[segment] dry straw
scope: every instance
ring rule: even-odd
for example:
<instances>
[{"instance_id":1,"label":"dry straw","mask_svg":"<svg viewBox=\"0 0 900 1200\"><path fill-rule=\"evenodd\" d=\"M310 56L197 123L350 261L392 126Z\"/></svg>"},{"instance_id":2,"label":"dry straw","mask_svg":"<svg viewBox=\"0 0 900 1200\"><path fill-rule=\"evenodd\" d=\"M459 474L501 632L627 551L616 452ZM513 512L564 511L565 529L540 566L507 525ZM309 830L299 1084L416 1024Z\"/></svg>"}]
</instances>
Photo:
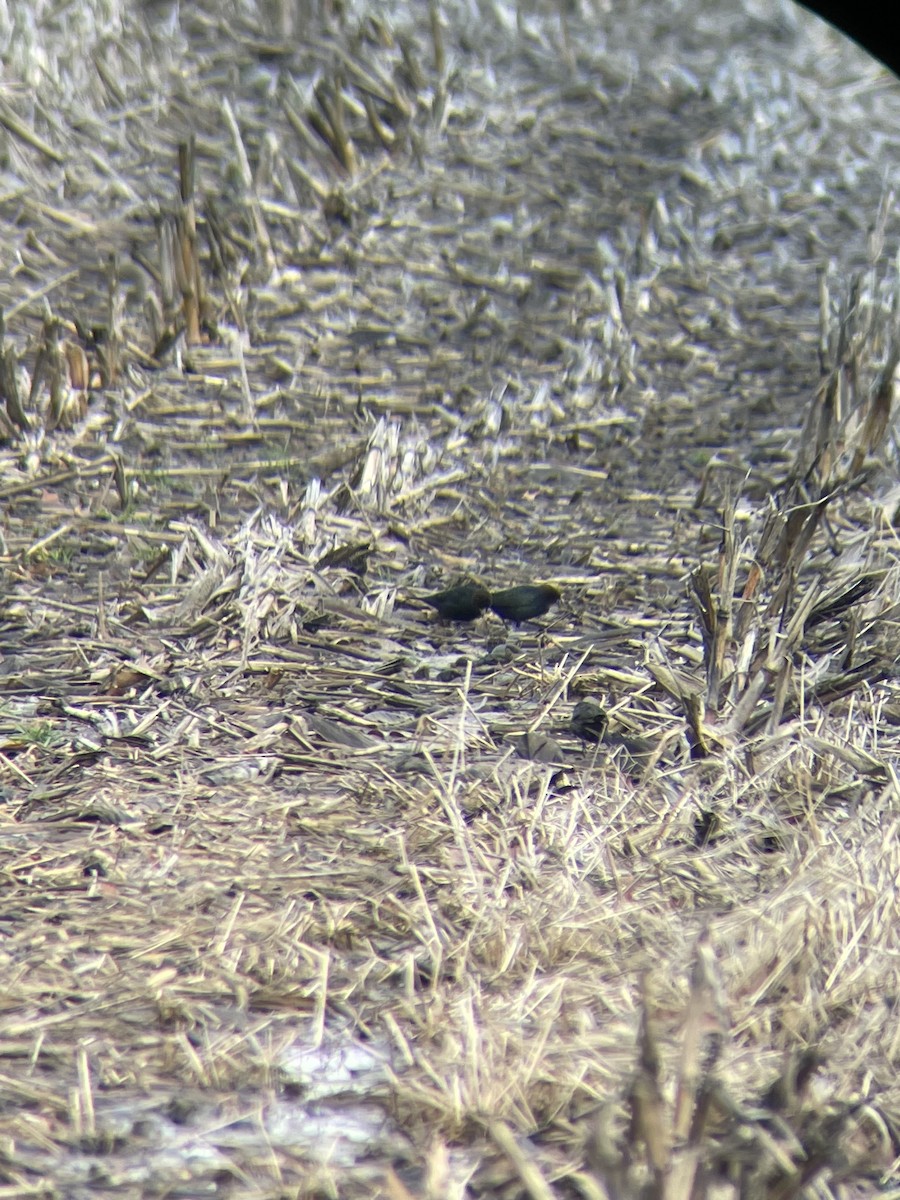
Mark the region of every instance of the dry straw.
<instances>
[{"instance_id":1,"label":"dry straw","mask_svg":"<svg viewBox=\"0 0 900 1200\"><path fill-rule=\"evenodd\" d=\"M132 4L0 5L3 154L0 347L2 546L0 1196L306 1197L843 1200L898 1193L896 531L897 225L891 191L900 115L897 85L791 8L746 2L723 24L722 6L682 4ZM469 624L438 623L420 598L469 577L491 589L552 580L563 600L539 621L510 630L490 611ZM577 701L592 701L590 725L570 722Z\"/></svg>"}]
</instances>

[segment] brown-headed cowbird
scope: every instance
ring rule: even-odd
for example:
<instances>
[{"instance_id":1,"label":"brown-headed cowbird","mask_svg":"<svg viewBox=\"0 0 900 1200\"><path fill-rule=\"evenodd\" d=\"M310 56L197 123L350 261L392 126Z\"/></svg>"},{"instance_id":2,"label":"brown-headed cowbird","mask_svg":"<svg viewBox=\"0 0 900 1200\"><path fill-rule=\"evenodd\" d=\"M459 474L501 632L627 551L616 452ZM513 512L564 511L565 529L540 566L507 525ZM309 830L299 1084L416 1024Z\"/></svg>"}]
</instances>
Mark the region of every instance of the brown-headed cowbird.
<instances>
[{"instance_id":1,"label":"brown-headed cowbird","mask_svg":"<svg viewBox=\"0 0 900 1200\"><path fill-rule=\"evenodd\" d=\"M466 582L423 598L423 602L436 610L440 619L446 621L470 622L478 618L490 604L491 596L487 589L481 584Z\"/></svg>"},{"instance_id":2,"label":"brown-headed cowbird","mask_svg":"<svg viewBox=\"0 0 900 1200\"><path fill-rule=\"evenodd\" d=\"M565 763L565 754L557 741L547 735L534 731L529 731L523 734L514 736L509 739L520 757L538 762L551 763Z\"/></svg>"},{"instance_id":3,"label":"brown-headed cowbird","mask_svg":"<svg viewBox=\"0 0 900 1200\"><path fill-rule=\"evenodd\" d=\"M574 706L569 724L569 730L581 739L583 751L587 744L600 745L616 759L624 770L631 772L644 770L655 758L658 749L654 744L640 737L610 729L607 715L600 705L590 700L582 700Z\"/></svg>"},{"instance_id":4,"label":"brown-headed cowbird","mask_svg":"<svg viewBox=\"0 0 900 1200\"><path fill-rule=\"evenodd\" d=\"M694 841L696 846L703 847L710 845L720 836L724 823L719 813L713 808L701 808L696 815L694 821Z\"/></svg>"},{"instance_id":5,"label":"brown-headed cowbird","mask_svg":"<svg viewBox=\"0 0 900 1200\"><path fill-rule=\"evenodd\" d=\"M515 623L532 620L545 614L551 606L559 600L561 593L552 583L538 585L520 585L491 593L490 606L494 612L503 619Z\"/></svg>"},{"instance_id":6,"label":"brown-headed cowbird","mask_svg":"<svg viewBox=\"0 0 900 1200\"><path fill-rule=\"evenodd\" d=\"M581 700L574 706L570 721L570 726L574 734L580 738L583 744L588 742L595 744L602 742L607 732L608 724L608 719L604 710L595 702L588 700Z\"/></svg>"}]
</instances>

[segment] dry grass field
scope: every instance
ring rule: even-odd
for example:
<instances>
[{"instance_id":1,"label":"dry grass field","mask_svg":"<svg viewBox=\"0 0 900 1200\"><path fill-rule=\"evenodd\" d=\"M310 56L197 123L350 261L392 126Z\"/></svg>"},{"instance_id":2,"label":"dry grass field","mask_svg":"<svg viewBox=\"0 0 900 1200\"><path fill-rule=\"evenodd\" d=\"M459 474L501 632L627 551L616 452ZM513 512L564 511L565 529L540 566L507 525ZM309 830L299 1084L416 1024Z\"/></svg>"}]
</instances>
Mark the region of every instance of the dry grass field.
<instances>
[{"instance_id":1,"label":"dry grass field","mask_svg":"<svg viewBox=\"0 0 900 1200\"><path fill-rule=\"evenodd\" d=\"M384 1197L388 1200L849 1200L900 1195L900 758L897 426L892 412L900 317L900 84L811 17L776 0L198 0L36 0L0 4L0 850L0 1198ZM492 589L551 581L561 601L533 623L442 623L421 598L468 579Z\"/></svg>"}]
</instances>

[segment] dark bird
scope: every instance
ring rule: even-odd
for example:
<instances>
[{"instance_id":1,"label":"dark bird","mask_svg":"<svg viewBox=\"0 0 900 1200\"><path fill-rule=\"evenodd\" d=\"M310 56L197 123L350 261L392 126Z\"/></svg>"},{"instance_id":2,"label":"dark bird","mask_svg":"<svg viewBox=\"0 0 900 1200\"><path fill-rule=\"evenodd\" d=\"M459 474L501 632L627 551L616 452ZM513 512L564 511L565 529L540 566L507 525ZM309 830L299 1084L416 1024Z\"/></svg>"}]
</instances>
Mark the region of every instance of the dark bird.
<instances>
[{"instance_id":1,"label":"dark bird","mask_svg":"<svg viewBox=\"0 0 900 1200\"><path fill-rule=\"evenodd\" d=\"M545 614L551 606L560 599L560 592L554 585L548 584L520 585L491 593L489 604L493 611L503 619L515 623L532 620Z\"/></svg>"},{"instance_id":2,"label":"dark bird","mask_svg":"<svg viewBox=\"0 0 900 1200\"><path fill-rule=\"evenodd\" d=\"M520 757L538 762L551 763L564 763L566 756L560 745L553 738L535 731L529 731L523 734L509 738Z\"/></svg>"},{"instance_id":3,"label":"dark bird","mask_svg":"<svg viewBox=\"0 0 900 1200\"><path fill-rule=\"evenodd\" d=\"M583 700L574 705L569 724L569 730L581 739L583 751L587 744L602 745L604 750L617 759L622 769L631 773L643 771L657 756L657 746L642 738L618 731L609 731L607 714L595 701Z\"/></svg>"},{"instance_id":4,"label":"dark bird","mask_svg":"<svg viewBox=\"0 0 900 1200\"><path fill-rule=\"evenodd\" d=\"M696 846L701 847L709 846L718 839L722 831L724 823L719 813L714 808L701 808L696 815L694 821L694 841Z\"/></svg>"},{"instance_id":5,"label":"dark bird","mask_svg":"<svg viewBox=\"0 0 900 1200\"><path fill-rule=\"evenodd\" d=\"M446 621L470 622L478 618L491 603L491 595L483 585L469 582L461 584L423 598L423 602L436 610L440 619Z\"/></svg>"},{"instance_id":6,"label":"dark bird","mask_svg":"<svg viewBox=\"0 0 900 1200\"><path fill-rule=\"evenodd\" d=\"M597 744L603 741L608 729L608 719L604 710L595 702L588 700L581 700L574 706L570 720L570 727L573 733L580 738L583 744L588 743Z\"/></svg>"}]
</instances>

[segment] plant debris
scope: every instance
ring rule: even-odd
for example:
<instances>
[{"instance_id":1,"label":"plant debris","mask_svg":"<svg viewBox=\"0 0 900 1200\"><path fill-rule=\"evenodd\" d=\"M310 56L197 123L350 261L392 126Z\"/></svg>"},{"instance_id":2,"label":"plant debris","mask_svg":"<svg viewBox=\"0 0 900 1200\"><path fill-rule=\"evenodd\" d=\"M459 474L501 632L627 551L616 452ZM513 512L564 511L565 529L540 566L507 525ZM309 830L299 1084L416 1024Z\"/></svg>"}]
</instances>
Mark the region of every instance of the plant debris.
<instances>
[{"instance_id":1,"label":"plant debris","mask_svg":"<svg viewBox=\"0 0 900 1200\"><path fill-rule=\"evenodd\" d=\"M761 0L469 5L452 0L287 4L37 2L0 7L3 68L0 311L0 833L3 849L0 1172L7 1195L300 1197L856 1200L898 1192L900 1096L896 1073L898 646L896 374L900 360L896 155L900 84L800 9Z\"/></svg>"}]
</instances>

